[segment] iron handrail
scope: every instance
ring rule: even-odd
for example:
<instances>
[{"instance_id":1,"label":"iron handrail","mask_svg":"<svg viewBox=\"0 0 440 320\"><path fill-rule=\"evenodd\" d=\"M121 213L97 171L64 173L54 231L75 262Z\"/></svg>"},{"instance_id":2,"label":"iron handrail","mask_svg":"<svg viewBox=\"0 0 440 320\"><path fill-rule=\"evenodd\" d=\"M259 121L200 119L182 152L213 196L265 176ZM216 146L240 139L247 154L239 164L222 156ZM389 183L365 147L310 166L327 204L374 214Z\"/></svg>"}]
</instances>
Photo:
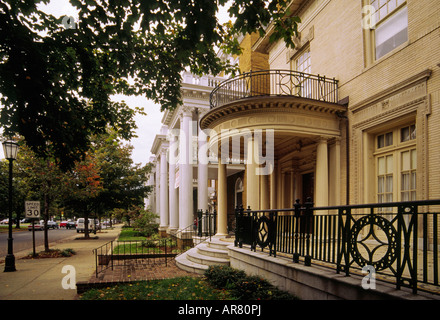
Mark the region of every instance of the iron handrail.
<instances>
[{"instance_id":1,"label":"iron handrail","mask_svg":"<svg viewBox=\"0 0 440 320\"><path fill-rule=\"evenodd\" d=\"M184 234L187 239L189 234L192 241L192 245L198 244L211 239L216 232L216 211L210 213L207 209L205 213L200 209L197 214L197 218L195 219L194 223L186 227L181 229L174 233L171 233L171 236L176 239L182 237Z\"/></svg>"},{"instance_id":2,"label":"iron handrail","mask_svg":"<svg viewBox=\"0 0 440 320\"><path fill-rule=\"evenodd\" d=\"M212 109L234 101L246 98L264 96L292 96L327 102L334 103L338 103L338 80L324 76L288 70L263 70L261 71L251 71L230 79L225 80L218 84L213 90L210 95L210 108Z\"/></svg>"}]
</instances>

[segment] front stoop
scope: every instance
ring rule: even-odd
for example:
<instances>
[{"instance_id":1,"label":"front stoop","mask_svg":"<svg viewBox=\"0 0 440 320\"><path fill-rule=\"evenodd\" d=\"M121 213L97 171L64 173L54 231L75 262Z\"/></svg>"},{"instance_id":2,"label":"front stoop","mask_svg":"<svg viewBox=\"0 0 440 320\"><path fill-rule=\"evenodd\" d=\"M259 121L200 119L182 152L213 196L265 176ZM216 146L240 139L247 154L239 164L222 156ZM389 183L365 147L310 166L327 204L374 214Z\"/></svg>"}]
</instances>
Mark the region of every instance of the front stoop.
<instances>
[{"instance_id":1,"label":"front stoop","mask_svg":"<svg viewBox=\"0 0 440 320\"><path fill-rule=\"evenodd\" d=\"M233 238L225 238L213 237L212 239L204 242L176 257L176 265L183 270L203 275L210 265L224 265L229 266L229 256L227 247L233 243Z\"/></svg>"}]
</instances>

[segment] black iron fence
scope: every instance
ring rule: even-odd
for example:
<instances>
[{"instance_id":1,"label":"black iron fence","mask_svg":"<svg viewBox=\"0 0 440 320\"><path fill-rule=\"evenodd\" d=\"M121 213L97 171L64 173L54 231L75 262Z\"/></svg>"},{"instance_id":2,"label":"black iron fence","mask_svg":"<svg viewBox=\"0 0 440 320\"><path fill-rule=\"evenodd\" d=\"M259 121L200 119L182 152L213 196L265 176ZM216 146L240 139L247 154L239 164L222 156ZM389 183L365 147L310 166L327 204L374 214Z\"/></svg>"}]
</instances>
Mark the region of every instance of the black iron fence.
<instances>
[{"instance_id":1,"label":"black iron fence","mask_svg":"<svg viewBox=\"0 0 440 320\"><path fill-rule=\"evenodd\" d=\"M204 212L201 210L199 210L195 219L192 225L186 227L181 229L174 233L171 233L171 237L176 241L183 240L188 240L184 246L187 247L192 247L211 238L216 233L217 227L216 220L217 222L217 215L215 209L212 213L207 210Z\"/></svg>"},{"instance_id":2,"label":"black iron fence","mask_svg":"<svg viewBox=\"0 0 440 320\"><path fill-rule=\"evenodd\" d=\"M215 108L230 102L245 98L263 96L293 96L328 102L334 103L338 103L338 81L334 79L323 76L310 74L288 70L266 70L264 71L251 71L221 82L212 92L210 96L210 108Z\"/></svg>"},{"instance_id":3,"label":"black iron fence","mask_svg":"<svg viewBox=\"0 0 440 320\"><path fill-rule=\"evenodd\" d=\"M193 225L191 225L172 234L167 238L138 240L113 240L93 250L95 258L95 272L96 278L101 273L108 269L121 266L126 267L131 267L142 264L147 265L161 264L167 266L168 262L188 246L193 246L211 238L216 232L216 212L211 213L207 211L205 212L199 211ZM188 240L188 242L184 241L183 245L179 245L179 240Z\"/></svg>"},{"instance_id":4,"label":"black iron fence","mask_svg":"<svg viewBox=\"0 0 440 320\"><path fill-rule=\"evenodd\" d=\"M397 289L408 286L415 293L420 289L440 294L439 277L439 222L440 200L434 200L326 207L314 207L311 201L301 204L297 201L292 208L288 209L254 211L236 208L236 247L247 243L253 251L259 248L268 251L270 255L287 257L297 263L303 263L307 266L315 263L335 269L337 273L344 272L347 276L351 273L360 273L363 268L370 267L380 279L395 283Z\"/></svg>"},{"instance_id":5,"label":"black iron fence","mask_svg":"<svg viewBox=\"0 0 440 320\"><path fill-rule=\"evenodd\" d=\"M170 238L163 238L151 240L150 239L142 240L122 240L124 241L114 240L109 242L94 250L95 260L95 272L96 276L109 268L113 270L114 267L121 266L133 266L136 264L143 264L148 265L159 264L167 266L170 259L174 258L177 254L177 245L174 239Z\"/></svg>"}]
</instances>

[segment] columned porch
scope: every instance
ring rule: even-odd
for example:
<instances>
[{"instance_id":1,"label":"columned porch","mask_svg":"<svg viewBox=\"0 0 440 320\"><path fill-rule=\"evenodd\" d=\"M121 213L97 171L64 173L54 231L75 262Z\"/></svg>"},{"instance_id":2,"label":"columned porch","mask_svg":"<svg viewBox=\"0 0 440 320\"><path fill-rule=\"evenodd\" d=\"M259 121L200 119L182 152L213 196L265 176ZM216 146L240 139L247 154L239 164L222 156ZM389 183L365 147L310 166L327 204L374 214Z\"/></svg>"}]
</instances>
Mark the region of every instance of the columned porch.
<instances>
[{"instance_id":1,"label":"columned porch","mask_svg":"<svg viewBox=\"0 0 440 320\"><path fill-rule=\"evenodd\" d=\"M316 206L342 205L341 162L343 157L341 147L345 139L341 115L345 110L344 106L324 101L294 96L276 96L268 95L238 99L212 108L200 121L200 127L208 132L210 150L218 156L218 234L226 234L228 228L226 224L228 211L227 193L235 191L226 188L226 174L228 166L238 161L245 164L245 175L243 205L253 210L291 208L296 199L312 198Z\"/></svg>"}]
</instances>

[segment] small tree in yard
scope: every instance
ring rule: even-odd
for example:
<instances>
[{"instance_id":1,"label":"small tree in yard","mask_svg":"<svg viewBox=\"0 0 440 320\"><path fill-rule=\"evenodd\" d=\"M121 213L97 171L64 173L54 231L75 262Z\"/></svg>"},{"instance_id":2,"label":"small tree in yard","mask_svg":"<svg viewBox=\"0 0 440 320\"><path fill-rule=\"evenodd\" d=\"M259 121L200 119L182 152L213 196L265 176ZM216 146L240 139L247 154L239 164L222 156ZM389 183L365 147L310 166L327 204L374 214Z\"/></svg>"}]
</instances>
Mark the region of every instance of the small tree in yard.
<instances>
[{"instance_id":1,"label":"small tree in yard","mask_svg":"<svg viewBox=\"0 0 440 320\"><path fill-rule=\"evenodd\" d=\"M76 163L74 171L71 172L70 187L70 193L67 197L66 202L67 206L73 208L83 216L85 221L84 235L86 239L89 237L88 223L89 211L91 208L92 199L96 197L102 189L102 185L99 174L99 169L94 158L90 155L87 155L84 161Z\"/></svg>"},{"instance_id":2,"label":"small tree in yard","mask_svg":"<svg viewBox=\"0 0 440 320\"><path fill-rule=\"evenodd\" d=\"M139 231L141 234L147 237L151 236L155 233L157 233L159 225L156 221L157 221L158 216L152 212L141 209L138 216L134 222L134 226L135 230Z\"/></svg>"}]
</instances>

